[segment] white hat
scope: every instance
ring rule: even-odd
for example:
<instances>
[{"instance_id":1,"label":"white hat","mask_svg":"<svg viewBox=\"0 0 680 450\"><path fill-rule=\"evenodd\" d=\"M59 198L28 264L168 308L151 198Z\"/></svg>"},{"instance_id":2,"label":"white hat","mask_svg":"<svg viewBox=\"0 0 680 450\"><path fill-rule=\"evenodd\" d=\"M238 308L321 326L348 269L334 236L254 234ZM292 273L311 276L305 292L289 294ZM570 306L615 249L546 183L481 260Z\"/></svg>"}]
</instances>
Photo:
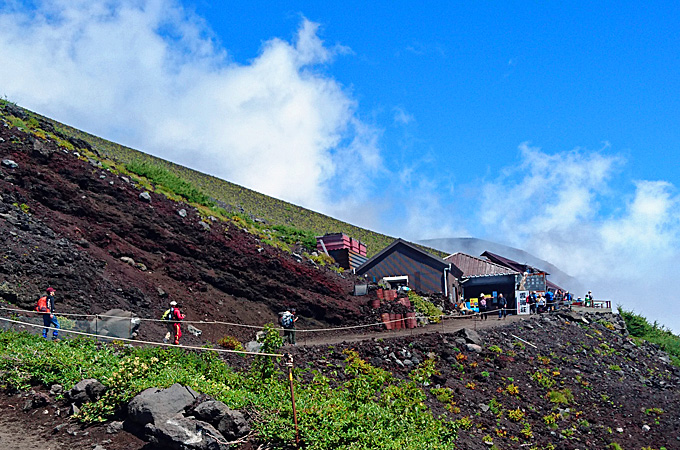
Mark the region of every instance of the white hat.
<instances>
[{"instance_id":1,"label":"white hat","mask_svg":"<svg viewBox=\"0 0 680 450\"><path fill-rule=\"evenodd\" d=\"M173 300L173 301L170 302L170 306L177 306L177 302Z\"/></svg>"}]
</instances>

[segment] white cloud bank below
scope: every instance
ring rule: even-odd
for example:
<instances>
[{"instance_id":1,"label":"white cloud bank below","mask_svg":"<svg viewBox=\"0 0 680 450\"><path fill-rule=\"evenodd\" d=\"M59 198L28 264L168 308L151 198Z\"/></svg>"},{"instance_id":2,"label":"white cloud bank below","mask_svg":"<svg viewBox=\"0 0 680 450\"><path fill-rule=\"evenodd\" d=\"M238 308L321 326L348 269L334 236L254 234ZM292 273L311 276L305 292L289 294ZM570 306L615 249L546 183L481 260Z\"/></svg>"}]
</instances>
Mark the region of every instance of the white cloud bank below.
<instances>
[{"instance_id":1,"label":"white cloud bank below","mask_svg":"<svg viewBox=\"0 0 680 450\"><path fill-rule=\"evenodd\" d=\"M340 175L339 167L348 164L369 169L379 167L381 160L376 144L376 129L357 118L357 103L338 82L318 70L346 48L326 46L317 35L318 25L303 19L294 42L272 39L263 43L260 53L245 65L231 62L226 51L216 44L203 20L188 13L174 0L46 0L34 2L33 8L15 2L0 8L0 60L6 64L0 74L0 93L22 105L88 131L273 196L328 213L334 213L331 188L358 203L364 199L368 180L356 172L351 179ZM337 209L348 210L347 200Z\"/></svg>"}]
</instances>

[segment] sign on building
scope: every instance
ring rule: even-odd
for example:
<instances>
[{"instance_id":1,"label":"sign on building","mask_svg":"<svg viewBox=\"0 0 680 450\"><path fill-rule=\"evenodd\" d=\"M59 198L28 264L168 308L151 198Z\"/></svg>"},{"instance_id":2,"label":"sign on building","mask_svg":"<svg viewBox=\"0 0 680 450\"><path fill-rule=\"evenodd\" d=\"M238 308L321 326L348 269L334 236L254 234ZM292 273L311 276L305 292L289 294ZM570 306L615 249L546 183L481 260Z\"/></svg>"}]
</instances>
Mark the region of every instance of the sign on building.
<instances>
[{"instance_id":1,"label":"sign on building","mask_svg":"<svg viewBox=\"0 0 680 450\"><path fill-rule=\"evenodd\" d=\"M517 303L517 311L519 315L530 314L530 307L528 301L529 295L529 291L515 291L515 296Z\"/></svg>"},{"instance_id":2,"label":"sign on building","mask_svg":"<svg viewBox=\"0 0 680 450\"><path fill-rule=\"evenodd\" d=\"M527 273L515 275L515 282L517 291L546 291L546 274L542 272L540 273Z\"/></svg>"}]
</instances>

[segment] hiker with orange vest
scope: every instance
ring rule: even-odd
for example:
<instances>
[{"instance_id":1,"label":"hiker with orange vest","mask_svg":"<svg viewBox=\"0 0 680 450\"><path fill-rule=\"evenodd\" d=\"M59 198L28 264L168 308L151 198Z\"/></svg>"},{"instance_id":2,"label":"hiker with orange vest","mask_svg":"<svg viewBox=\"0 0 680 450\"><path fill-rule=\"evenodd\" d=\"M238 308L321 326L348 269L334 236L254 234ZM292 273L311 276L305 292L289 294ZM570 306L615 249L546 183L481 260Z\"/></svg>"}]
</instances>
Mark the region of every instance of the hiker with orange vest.
<instances>
[{"instance_id":1,"label":"hiker with orange vest","mask_svg":"<svg viewBox=\"0 0 680 450\"><path fill-rule=\"evenodd\" d=\"M50 326L54 327L52 340L58 340L58 330L60 329L60 325L56 316L54 313L55 311L54 305L55 301L54 294L56 290L49 286L46 290L47 295L40 298L35 309L38 312L42 313L44 327L42 333L43 338L47 339L47 337Z\"/></svg>"},{"instance_id":2,"label":"hiker with orange vest","mask_svg":"<svg viewBox=\"0 0 680 450\"><path fill-rule=\"evenodd\" d=\"M170 328L172 330L174 330L175 337L174 342L175 346L179 344L179 340L182 335L181 329L181 325L180 321L184 319L185 315L181 313L181 312L176 301L170 301L170 309L166 310L163 315L161 320L165 320L169 322ZM164 342L167 342L170 336L170 330L166 335Z\"/></svg>"}]
</instances>

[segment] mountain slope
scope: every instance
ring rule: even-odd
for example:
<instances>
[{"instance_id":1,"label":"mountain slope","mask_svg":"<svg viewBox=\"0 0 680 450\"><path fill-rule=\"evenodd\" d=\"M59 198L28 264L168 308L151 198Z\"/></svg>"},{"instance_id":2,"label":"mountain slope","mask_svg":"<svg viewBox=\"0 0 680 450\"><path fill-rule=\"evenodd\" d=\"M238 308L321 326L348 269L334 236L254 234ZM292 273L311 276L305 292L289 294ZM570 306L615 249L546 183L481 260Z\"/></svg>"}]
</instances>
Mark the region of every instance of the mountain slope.
<instances>
[{"instance_id":1,"label":"mountain slope","mask_svg":"<svg viewBox=\"0 0 680 450\"><path fill-rule=\"evenodd\" d=\"M18 306L30 308L39 294L49 285L57 288L60 312L99 313L115 307L129 309L144 317L159 317L170 299L180 301L192 320L216 320L260 325L276 320L276 312L295 304L302 316L328 324L359 320L359 310L351 295L352 279L294 258L288 253L261 243L257 237L232 224L211 219L193 207L152 192L146 201L142 196L143 186L81 155L88 144L74 139L66 142L42 137L35 130L29 133L11 125L13 117L4 110L0 122L0 215L0 237L5 251L0 263L0 296ZM237 335L246 331L215 328L214 334L202 338L214 341L225 334ZM152 326L141 335L158 333Z\"/></svg>"},{"instance_id":2,"label":"mountain slope","mask_svg":"<svg viewBox=\"0 0 680 450\"><path fill-rule=\"evenodd\" d=\"M220 205L233 212L244 213L255 219L262 219L273 224L293 226L297 228L313 231L317 236L329 233L343 232L365 243L370 257L392 243L394 238L359 227L293 204L265 195L244 187L173 163L139 151L103 139L19 107L9 102L0 100L0 109L6 116L13 115L27 124L33 118L36 128L55 132L77 147L97 153L98 158L104 160L109 159L120 164L126 164L135 161L147 161L164 168L190 182L211 197L217 200Z\"/></svg>"}]
</instances>

